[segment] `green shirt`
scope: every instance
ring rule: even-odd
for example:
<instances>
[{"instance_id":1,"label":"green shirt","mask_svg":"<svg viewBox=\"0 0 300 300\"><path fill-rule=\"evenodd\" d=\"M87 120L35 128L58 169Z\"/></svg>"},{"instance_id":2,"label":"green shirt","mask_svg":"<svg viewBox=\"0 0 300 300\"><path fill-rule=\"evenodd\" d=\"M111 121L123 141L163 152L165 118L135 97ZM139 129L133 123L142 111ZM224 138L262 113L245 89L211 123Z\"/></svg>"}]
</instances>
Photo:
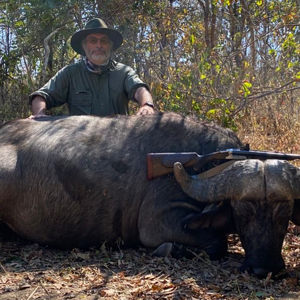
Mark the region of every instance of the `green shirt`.
<instances>
[{"instance_id":1,"label":"green shirt","mask_svg":"<svg viewBox=\"0 0 300 300\"><path fill-rule=\"evenodd\" d=\"M35 95L39 95L44 97L46 101L47 109L68 103L69 115L82 115L89 114L101 116L106 116L114 114L129 114L128 104L129 100L135 101L134 94L137 88L141 87L145 87L149 90L148 86L142 81L131 67L125 65L114 61L110 61L108 68L99 75L91 72L86 68L84 61L79 62L65 67L61 70L52 78L39 90L29 95L29 99L30 105Z\"/></svg>"}]
</instances>

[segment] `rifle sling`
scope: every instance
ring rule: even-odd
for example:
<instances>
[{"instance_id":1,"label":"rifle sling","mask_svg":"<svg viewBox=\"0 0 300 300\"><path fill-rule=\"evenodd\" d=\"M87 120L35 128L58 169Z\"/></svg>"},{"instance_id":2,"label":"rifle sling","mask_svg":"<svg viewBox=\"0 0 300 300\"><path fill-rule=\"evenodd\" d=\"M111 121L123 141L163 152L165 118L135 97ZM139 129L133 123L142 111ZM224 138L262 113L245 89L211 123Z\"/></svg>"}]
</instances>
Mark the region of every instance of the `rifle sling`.
<instances>
[{"instance_id":1,"label":"rifle sling","mask_svg":"<svg viewBox=\"0 0 300 300\"><path fill-rule=\"evenodd\" d=\"M230 160L228 161L210 169L206 171L196 175L192 175L191 177L195 179L204 179L212 177L219 174L220 173L225 169L237 161L235 160Z\"/></svg>"}]
</instances>

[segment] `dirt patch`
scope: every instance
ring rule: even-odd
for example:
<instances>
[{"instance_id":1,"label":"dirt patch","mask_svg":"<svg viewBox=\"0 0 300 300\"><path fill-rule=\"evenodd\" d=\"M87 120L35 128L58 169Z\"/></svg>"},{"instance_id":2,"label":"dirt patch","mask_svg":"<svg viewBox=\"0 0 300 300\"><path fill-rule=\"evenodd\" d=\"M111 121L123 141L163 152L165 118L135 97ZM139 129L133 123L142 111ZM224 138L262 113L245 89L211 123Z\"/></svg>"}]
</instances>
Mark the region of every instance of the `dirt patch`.
<instances>
[{"instance_id":1,"label":"dirt patch","mask_svg":"<svg viewBox=\"0 0 300 300\"><path fill-rule=\"evenodd\" d=\"M243 252L238 237L234 235L229 235L229 254L227 258L219 262L211 262L204 254L191 259L155 258L150 256L145 249L128 249L116 251L108 251L104 248L85 251L76 249L65 251L50 249L35 244L20 242L2 242L0 246L0 269L1 273L0 282L0 299L10 300L15 299L21 300L38 299L84 299L88 300L101 299L241 299L299 299L300 295L299 289L300 267L299 257L300 245L300 238L296 226L290 225L283 249L283 254L287 267L281 279L273 279L269 276L261 281L255 277L240 273L238 269L243 260Z\"/></svg>"}]
</instances>

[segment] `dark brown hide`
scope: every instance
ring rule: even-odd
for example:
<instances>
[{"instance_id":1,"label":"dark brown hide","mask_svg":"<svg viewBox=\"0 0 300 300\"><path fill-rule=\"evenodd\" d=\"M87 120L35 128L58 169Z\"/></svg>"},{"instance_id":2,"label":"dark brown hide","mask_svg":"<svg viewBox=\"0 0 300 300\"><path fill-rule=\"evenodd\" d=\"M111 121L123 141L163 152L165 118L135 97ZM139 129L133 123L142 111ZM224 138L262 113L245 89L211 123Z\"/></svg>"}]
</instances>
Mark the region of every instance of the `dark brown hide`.
<instances>
[{"instance_id":1,"label":"dark brown hide","mask_svg":"<svg viewBox=\"0 0 300 300\"><path fill-rule=\"evenodd\" d=\"M127 246L140 245L155 248L166 243L177 244L204 250L213 258L218 258L226 254L226 238L223 230L216 230L212 228L196 229L187 228L185 220L188 216L200 214L206 205L187 196L171 175L148 182L146 174L146 155L151 152L190 152L195 151L201 154L212 152L218 149L238 148L242 145L234 133L210 123L201 123L173 114L159 114L150 116L120 116L104 118L88 116L59 117L36 120L14 120L0 127L0 205L1 219L23 238L46 245L65 248L98 246L105 242L109 245L114 245L121 241Z\"/></svg>"}]
</instances>

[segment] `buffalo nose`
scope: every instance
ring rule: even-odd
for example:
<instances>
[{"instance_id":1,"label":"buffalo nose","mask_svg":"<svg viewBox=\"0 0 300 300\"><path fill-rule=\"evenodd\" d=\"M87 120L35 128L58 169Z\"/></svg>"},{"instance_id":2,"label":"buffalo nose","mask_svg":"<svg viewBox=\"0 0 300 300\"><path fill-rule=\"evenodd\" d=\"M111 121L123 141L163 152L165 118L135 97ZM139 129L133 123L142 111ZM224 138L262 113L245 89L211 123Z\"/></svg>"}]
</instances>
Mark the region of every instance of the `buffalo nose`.
<instances>
[{"instance_id":1,"label":"buffalo nose","mask_svg":"<svg viewBox=\"0 0 300 300\"><path fill-rule=\"evenodd\" d=\"M284 273L285 267L285 265L284 264L280 264L275 267L269 268L258 268L252 267L252 271L257 277L262 279L265 278L271 273L272 278L280 273Z\"/></svg>"},{"instance_id":2,"label":"buffalo nose","mask_svg":"<svg viewBox=\"0 0 300 300\"><path fill-rule=\"evenodd\" d=\"M246 271L251 274L251 273L255 275L259 278L262 279L266 278L269 274L270 273L272 273L272 277L273 277L285 270L285 265L283 261L277 264L274 264L272 267L268 266L262 266L262 264L261 263L259 267L258 264L256 267L248 261L246 260L243 265L239 268L241 272L245 272Z\"/></svg>"}]
</instances>

